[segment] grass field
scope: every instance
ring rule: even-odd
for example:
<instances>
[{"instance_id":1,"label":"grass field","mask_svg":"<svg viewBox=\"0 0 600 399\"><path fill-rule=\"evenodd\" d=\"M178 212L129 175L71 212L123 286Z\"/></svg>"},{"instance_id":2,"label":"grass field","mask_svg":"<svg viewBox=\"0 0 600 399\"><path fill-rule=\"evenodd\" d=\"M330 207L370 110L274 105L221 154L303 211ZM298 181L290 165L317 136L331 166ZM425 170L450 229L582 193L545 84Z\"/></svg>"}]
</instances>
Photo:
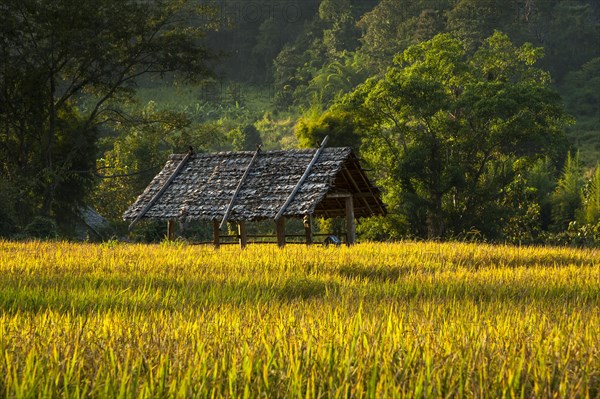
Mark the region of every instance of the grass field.
<instances>
[{"instance_id":1,"label":"grass field","mask_svg":"<svg viewBox=\"0 0 600 399\"><path fill-rule=\"evenodd\" d=\"M361 244L351 248L251 246L245 250L168 244L155 245L40 243L0 242L0 396L20 398L43 397L292 397L296 398L365 397L600 397L600 250L528 248L446 243Z\"/></svg>"}]
</instances>

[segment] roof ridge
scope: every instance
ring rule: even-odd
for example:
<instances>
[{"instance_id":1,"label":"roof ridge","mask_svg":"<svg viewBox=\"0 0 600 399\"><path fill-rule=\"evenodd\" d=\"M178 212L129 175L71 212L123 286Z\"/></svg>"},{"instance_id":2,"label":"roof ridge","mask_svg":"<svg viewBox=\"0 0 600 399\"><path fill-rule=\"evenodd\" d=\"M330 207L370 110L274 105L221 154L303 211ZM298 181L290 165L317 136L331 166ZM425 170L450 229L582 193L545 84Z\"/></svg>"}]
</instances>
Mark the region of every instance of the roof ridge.
<instances>
[{"instance_id":1,"label":"roof ridge","mask_svg":"<svg viewBox=\"0 0 600 399\"><path fill-rule=\"evenodd\" d=\"M242 150L244 151L224 151L205 153L194 153L194 156L199 157L216 157L226 155L241 155L252 156L256 151ZM295 149L282 149L266 150L261 150L261 155L281 154L290 153L302 153L304 154L314 152L316 148L297 148ZM328 147L324 148L324 151L330 150L352 150L352 148L348 146L341 147ZM187 153L172 153L169 157L181 156L185 156Z\"/></svg>"}]
</instances>

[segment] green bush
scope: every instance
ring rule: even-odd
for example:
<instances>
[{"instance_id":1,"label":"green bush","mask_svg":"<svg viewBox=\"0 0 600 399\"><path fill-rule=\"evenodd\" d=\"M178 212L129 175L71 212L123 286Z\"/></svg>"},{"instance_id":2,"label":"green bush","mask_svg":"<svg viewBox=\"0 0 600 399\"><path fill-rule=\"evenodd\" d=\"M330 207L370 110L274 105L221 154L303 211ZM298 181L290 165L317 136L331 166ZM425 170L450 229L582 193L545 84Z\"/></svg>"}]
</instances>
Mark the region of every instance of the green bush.
<instances>
[{"instance_id":1,"label":"green bush","mask_svg":"<svg viewBox=\"0 0 600 399\"><path fill-rule=\"evenodd\" d=\"M15 220L11 213L0 207L0 237L10 237L16 231L15 224Z\"/></svg>"},{"instance_id":2,"label":"green bush","mask_svg":"<svg viewBox=\"0 0 600 399\"><path fill-rule=\"evenodd\" d=\"M58 227L56 223L53 219L46 217L41 216L37 216L26 226L24 231L27 236L40 239L55 239L59 237L58 231Z\"/></svg>"}]
</instances>

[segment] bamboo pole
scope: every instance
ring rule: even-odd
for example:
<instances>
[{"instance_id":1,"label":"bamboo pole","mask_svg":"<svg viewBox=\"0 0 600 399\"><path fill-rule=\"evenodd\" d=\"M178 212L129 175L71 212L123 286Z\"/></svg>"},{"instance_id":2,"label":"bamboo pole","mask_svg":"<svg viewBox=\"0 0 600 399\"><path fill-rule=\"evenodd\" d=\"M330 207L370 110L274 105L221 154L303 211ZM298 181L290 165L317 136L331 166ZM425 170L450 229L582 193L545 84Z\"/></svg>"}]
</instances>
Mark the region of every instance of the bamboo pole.
<instances>
[{"instance_id":1,"label":"bamboo pole","mask_svg":"<svg viewBox=\"0 0 600 399\"><path fill-rule=\"evenodd\" d=\"M311 161L307 167L304 173L296 185L275 217L275 221L278 221L282 216L288 206L292 201L298 191L310 173L313 166L316 162L320 154L324 148L328 140L328 136L326 136L322 142L320 146L316 151Z\"/></svg>"},{"instance_id":2,"label":"bamboo pole","mask_svg":"<svg viewBox=\"0 0 600 399\"><path fill-rule=\"evenodd\" d=\"M194 153L190 150L182 160L167 181L163 185L160 190L159 190L139 213L129 226L130 232L132 229L147 212L162 195L183 168L189 159Z\"/></svg>"},{"instance_id":3,"label":"bamboo pole","mask_svg":"<svg viewBox=\"0 0 600 399\"><path fill-rule=\"evenodd\" d=\"M244 182L254 162L261 150L261 146L257 146L257 149L252 158L240 180L229 204L219 227L220 229L225 225L233 207L236 198L239 193Z\"/></svg>"}]
</instances>

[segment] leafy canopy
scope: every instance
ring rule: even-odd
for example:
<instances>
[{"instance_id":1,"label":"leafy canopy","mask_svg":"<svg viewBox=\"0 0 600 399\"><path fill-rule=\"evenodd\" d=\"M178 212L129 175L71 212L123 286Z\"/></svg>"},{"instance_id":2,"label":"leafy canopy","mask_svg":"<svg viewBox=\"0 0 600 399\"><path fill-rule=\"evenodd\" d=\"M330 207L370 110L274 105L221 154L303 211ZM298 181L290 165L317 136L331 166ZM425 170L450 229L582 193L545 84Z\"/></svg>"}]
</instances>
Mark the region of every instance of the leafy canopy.
<instances>
[{"instance_id":1,"label":"leafy canopy","mask_svg":"<svg viewBox=\"0 0 600 399\"><path fill-rule=\"evenodd\" d=\"M201 39L206 27L198 25L194 19L204 12L191 2L183 0L156 0L147 2L130 0L68 0L60 1L38 0L0 0L0 125L2 132L0 144L0 180L18 189L15 211L23 225L36 214L59 218L75 211L93 185L97 145L101 134L105 135L108 124L128 119L120 105L133 99L138 84L142 76L162 77L179 75L190 80L207 75L209 55Z\"/></svg>"},{"instance_id":2,"label":"leafy canopy","mask_svg":"<svg viewBox=\"0 0 600 399\"><path fill-rule=\"evenodd\" d=\"M385 188L392 209L406 216L416 233L431 238L460 233L474 228L492 235L488 218L499 210L497 204L507 186L533 159L545 154L556 155L563 147L563 128L570 120L565 114L559 95L550 87L550 74L533 66L544 53L528 43L516 48L505 34L496 31L474 53L469 53L465 42L448 34L441 34L428 41L414 45L395 57L394 65L388 69L383 77L376 76L369 79L344 99L341 106L356 111L355 122L363 131L363 155L378 169L380 182Z\"/></svg>"}]
</instances>

